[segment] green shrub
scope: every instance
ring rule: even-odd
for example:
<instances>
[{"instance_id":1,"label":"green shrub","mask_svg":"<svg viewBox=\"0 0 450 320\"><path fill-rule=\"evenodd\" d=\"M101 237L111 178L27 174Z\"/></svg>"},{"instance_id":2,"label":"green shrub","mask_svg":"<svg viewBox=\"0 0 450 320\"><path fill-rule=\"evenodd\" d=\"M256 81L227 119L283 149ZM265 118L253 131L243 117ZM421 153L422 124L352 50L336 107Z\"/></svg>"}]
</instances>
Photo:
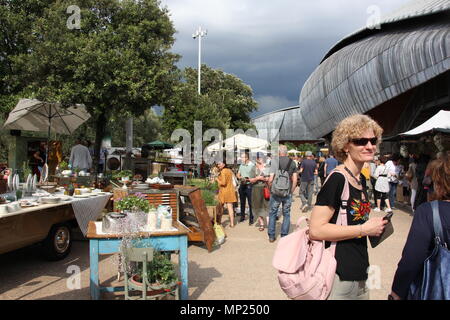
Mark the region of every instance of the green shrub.
<instances>
[{"instance_id":1,"label":"green shrub","mask_svg":"<svg viewBox=\"0 0 450 320\"><path fill-rule=\"evenodd\" d=\"M218 202L217 201L215 195L216 197L216 192L210 190L204 189L202 191L201 189L202 195L202 197L205 202L205 205L208 206L216 206Z\"/></svg>"}]
</instances>

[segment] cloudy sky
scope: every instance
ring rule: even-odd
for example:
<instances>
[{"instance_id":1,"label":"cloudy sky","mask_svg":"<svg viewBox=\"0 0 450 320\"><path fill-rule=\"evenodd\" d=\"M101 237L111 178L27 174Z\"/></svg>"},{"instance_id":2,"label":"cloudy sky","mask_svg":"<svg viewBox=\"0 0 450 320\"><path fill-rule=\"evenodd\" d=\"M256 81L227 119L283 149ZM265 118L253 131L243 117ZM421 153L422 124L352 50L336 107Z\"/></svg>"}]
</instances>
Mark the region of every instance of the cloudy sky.
<instances>
[{"instance_id":1,"label":"cloudy sky","mask_svg":"<svg viewBox=\"0 0 450 320\"><path fill-rule=\"evenodd\" d=\"M196 68L198 63L198 40L193 40L192 35L199 26L208 31L207 37L202 39L202 63L235 75L251 86L255 97L259 104L259 110L252 115L255 116L282 108L298 105L299 94L304 83L330 48L345 36L365 26L379 11L383 16L411 0L161 0L162 5L168 7L177 32L173 51L183 56L178 65L181 69L187 66Z\"/></svg>"}]
</instances>

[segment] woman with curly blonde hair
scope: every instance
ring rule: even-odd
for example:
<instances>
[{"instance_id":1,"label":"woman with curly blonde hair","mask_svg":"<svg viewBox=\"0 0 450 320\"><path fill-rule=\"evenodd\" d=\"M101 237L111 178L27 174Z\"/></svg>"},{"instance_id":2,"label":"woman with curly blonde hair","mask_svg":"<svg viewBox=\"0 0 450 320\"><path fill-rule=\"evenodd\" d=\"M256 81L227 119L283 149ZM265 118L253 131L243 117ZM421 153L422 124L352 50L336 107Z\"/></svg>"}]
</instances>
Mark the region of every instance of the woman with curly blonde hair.
<instances>
[{"instance_id":1,"label":"woman with curly blonde hair","mask_svg":"<svg viewBox=\"0 0 450 320\"><path fill-rule=\"evenodd\" d=\"M334 170L339 172L329 175L317 197L317 201L311 215L310 224L310 237L314 240L325 240L328 248L332 242L337 242L335 253L337 265L335 278L329 299L334 300L340 300L369 299L368 292L366 287L367 273L369 265L367 243L367 236L380 236L387 222L380 218L368 218L371 208L366 189L366 180L361 173L364 163L373 160L377 147L380 142L383 130L373 119L365 115L355 115L346 118L339 123L333 134L331 146L336 158L343 163ZM349 184L349 197L346 208L346 225L337 225L339 210L342 205L341 196L346 179Z\"/></svg>"}]
</instances>

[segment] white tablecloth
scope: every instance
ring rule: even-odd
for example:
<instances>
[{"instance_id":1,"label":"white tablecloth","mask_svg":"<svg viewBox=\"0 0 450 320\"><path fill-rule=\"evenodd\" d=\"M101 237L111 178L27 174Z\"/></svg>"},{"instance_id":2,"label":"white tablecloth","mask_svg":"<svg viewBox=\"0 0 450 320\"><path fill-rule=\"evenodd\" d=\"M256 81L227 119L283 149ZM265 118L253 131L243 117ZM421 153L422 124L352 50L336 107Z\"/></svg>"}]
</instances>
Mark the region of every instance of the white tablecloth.
<instances>
[{"instance_id":1,"label":"white tablecloth","mask_svg":"<svg viewBox=\"0 0 450 320\"><path fill-rule=\"evenodd\" d=\"M97 219L111 197L112 196L111 192L106 194L88 198L74 198L71 202L76 219L81 230L86 237L89 221L93 221L97 220Z\"/></svg>"}]
</instances>

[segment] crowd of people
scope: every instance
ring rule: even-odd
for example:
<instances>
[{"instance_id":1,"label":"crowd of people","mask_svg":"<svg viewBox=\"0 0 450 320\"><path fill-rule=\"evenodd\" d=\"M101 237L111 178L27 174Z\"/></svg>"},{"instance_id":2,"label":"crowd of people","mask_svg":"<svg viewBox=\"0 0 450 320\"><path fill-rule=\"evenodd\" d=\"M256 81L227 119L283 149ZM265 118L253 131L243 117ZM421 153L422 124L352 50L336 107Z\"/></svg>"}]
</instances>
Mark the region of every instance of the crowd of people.
<instances>
[{"instance_id":1,"label":"crowd of people","mask_svg":"<svg viewBox=\"0 0 450 320\"><path fill-rule=\"evenodd\" d=\"M383 130L373 119L364 115L356 115L344 119L334 131L331 145L333 154L317 157L311 152L306 152L305 157L288 156L286 146L279 145L279 154L271 159L261 153L257 154L256 163L251 162L247 153L241 154L241 163L235 175L222 161L218 166L220 170L218 178L220 203L227 205L231 228L235 226L235 217L244 222L247 213L250 226L256 221L260 231L267 229L269 242L276 241L276 221L283 216L280 234L281 238L289 234L291 205L298 186L302 212L310 212L310 235L313 240L325 240L328 247L332 241L337 243L335 256L337 263L336 275L329 299L368 299L367 279L369 263L367 237L381 235L388 221L380 217L369 217L370 211L390 213L399 202L397 196L397 189L402 193L403 205L408 205L415 214L411 230L396 275L390 299L407 299L409 286L420 274L420 269L433 246L432 222L426 214L429 210L429 200L438 199L444 231L450 226L448 202L450 198L449 189L449 153L438 153L435 160L429 156L412 154L406 159L398 154L376 155ZM345 181L349 182L350 198L347 204L347 224L336 225ZM317 199L313 207L313 197L316 193ZM447 234L443 242L449 243ZM417 236L423 240L419 246ZM412 249L416 246L420 248L420 252ZM239 198L240 208L236 207Z\"/></svg>"}]
</instances>

